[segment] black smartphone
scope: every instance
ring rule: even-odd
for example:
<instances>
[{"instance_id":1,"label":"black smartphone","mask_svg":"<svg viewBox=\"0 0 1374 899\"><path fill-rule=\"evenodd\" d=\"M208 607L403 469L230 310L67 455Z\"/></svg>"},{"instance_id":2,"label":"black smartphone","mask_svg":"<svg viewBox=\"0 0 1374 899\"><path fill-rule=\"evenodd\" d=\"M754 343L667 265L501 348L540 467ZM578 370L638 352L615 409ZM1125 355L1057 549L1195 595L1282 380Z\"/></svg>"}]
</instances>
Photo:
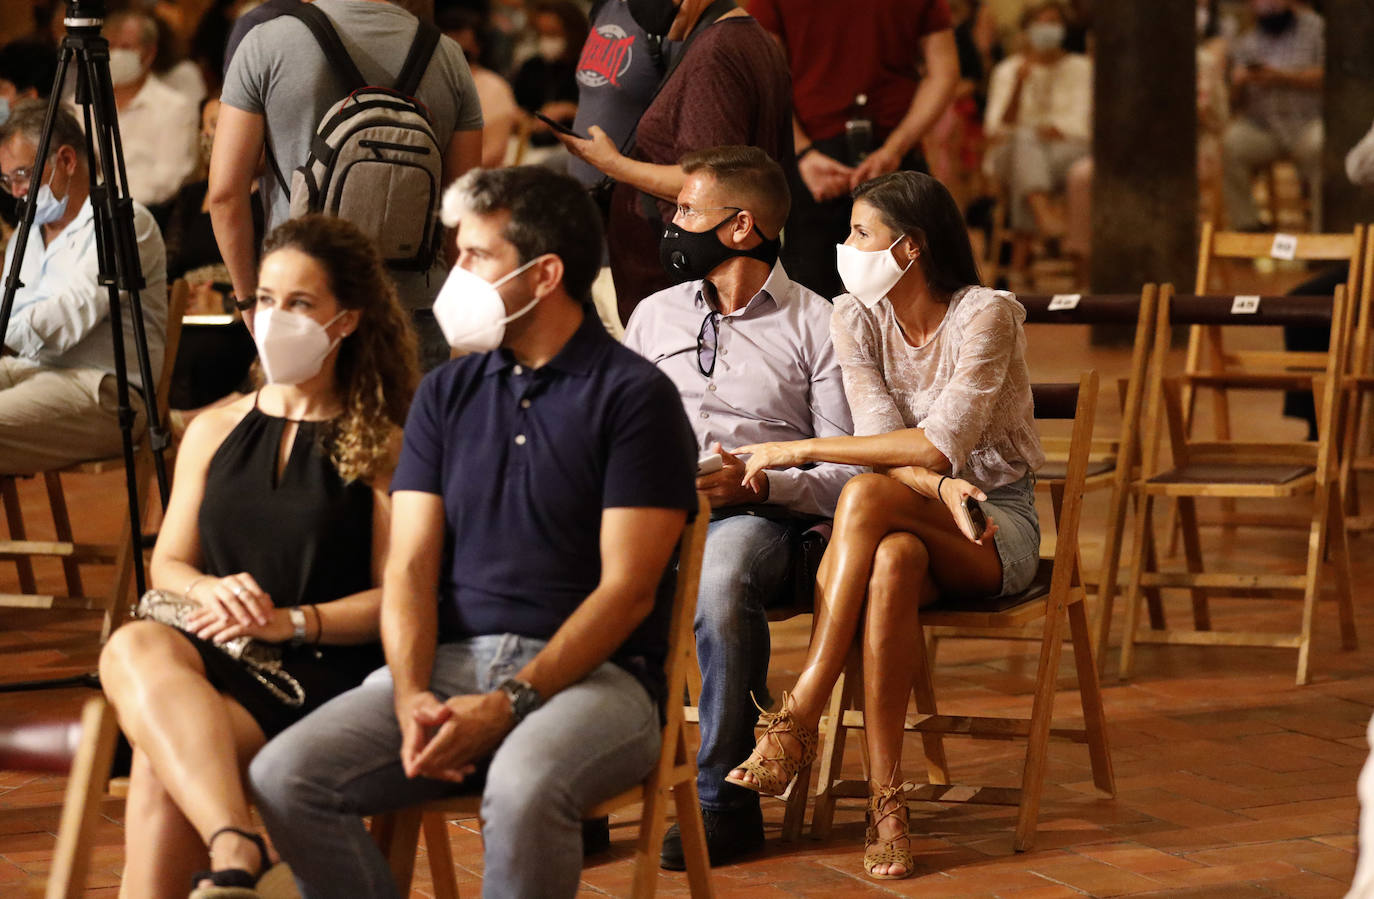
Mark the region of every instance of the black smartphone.
<instances>
[{"instance_id":1,"label":"black smartphone","mask_svg":"<svg viewBox=\"0 0 1374 899\"><path fill-rule=\"evenodd\" d=\"M590 139L584 135L579 134L567 126L541 113L535 112L534 116L555 131L562 134L585 140Z\"/></svg>"}]
</instances>

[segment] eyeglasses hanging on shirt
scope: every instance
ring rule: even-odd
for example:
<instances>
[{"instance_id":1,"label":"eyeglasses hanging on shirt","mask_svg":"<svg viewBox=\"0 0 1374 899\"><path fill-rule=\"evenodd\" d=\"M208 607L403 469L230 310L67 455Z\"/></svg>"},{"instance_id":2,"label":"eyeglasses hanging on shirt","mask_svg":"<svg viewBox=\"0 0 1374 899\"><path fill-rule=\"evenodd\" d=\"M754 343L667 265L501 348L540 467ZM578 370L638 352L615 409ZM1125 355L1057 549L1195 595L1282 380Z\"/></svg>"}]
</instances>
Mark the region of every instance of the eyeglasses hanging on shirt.
<instances>
[{"instance_id":1,"label":"eyeglasses hanging on shirt","mask_svg":"<svg viewBox=\"0 0 1374 899\"><path fill-rule=\"evenodd\" d=\"M669 358L695 351L697 355L697 366L700 373L708 379L713 377L716 361L719 336L719 321L721 314L715 310L710 310L705 316L700 327L695 346L687 347L657 356L652 361L657 364Z\"/></svg>"}]
</instances>

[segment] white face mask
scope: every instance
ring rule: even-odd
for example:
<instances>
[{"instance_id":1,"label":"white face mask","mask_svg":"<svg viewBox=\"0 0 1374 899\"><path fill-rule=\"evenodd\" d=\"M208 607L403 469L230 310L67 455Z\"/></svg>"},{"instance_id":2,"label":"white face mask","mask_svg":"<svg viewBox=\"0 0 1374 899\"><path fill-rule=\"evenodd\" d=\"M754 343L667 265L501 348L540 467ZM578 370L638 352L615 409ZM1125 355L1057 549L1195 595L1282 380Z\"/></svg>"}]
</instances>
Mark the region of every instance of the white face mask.
<instances>
[{"instance_id":1,"label":"white face mask","mask_svg":"<svg viewBox=\"0 0 1374 899\"><path fill-rule=\"evenodd\" d=\"M308 316L270 308L255 312L253 318L253 336L267 381L274 384L299 384L317 375L321 369L325 359L342 338L330 340L326 329L346 313L342 312L323 325Z\"/></svg>"},{"instance_id":2,"label":"white face mask","mask_svg":"<svg viewBox=\"0 0 1374 899\"><path fill-rule=\"evenodd\" d=\"M904 268L898 264L891 251L904 237L900 236L885 250L866 251L843 244L837 244L837 269L847 292L854 296L867 308L872 308L892 289L910 267L914 259Z\"/></svg>"},{"instance_id":3,"label":"white face mask","mask_svg":"<svg viewBox=\"0 0 1374 899\"><path fill-rule=\"evenodd\" d=\"M115 48L110 50L109 57L109 66L111 81L114 86L122 86L135 82L143 73L142 56L136 51L124 48Z\"/></svg>"},{"instance_id":4,"label":"white face mask","mask_svg":"<svg viewBox=\"0 0 1374 899\"><path fill-rule=\"evenodd\" d=\"M1037 22L1030 25L1027 30L1027 36L1030 47L1036 51L1045 52L1061 48L1065 37L1065 28L1063 24L1055 22Z\"/></svg>"},{"instance_id":5,"label":"white face mask","mask_svg":"<svg viewBox=\"0 0 1374 899\"><path fill-rule=\"evenodd\" d=\"M507 324L528 312L539 301L538 296L514 313L508 315L498 288L502 284L531 267L540 257L536 257L492 283L461 267L453 268L436 298L433 308L434 315L450 347L462 353L488 352L499 347L504 337Z\"/></svg>"},{"instance_id":6,"label":"white face mask","mask_svg":"<svg viewBox=\"0 0 1374 899\"><path fill-rule=\"evenodd\" d=\"M66 213L70 196L70 188L65 196L59 200L55 195L50 186L57 169L57 162L55 158L48 180L39 189L36 196L33 200L35 207L33 225L40 226L51 224L61 219Z\"/></svg>"}]
</instances>

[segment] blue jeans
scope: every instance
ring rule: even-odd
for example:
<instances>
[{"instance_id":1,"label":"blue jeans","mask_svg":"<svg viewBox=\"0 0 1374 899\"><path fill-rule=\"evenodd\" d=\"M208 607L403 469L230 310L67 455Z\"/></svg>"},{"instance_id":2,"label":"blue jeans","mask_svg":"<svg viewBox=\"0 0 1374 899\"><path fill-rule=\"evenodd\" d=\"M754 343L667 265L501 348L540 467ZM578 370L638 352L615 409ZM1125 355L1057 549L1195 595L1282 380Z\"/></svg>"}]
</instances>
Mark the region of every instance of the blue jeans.
<instances>
[{"instance_id":1,"label":"blue jeans","mask_svg":"<svg viewBox=\"0 0 1374 899\"><path fill-rule=\"evenodd\" d=\"M751 690L763 707L770 705L767 682L770 647L766 607L775 603L787 578L796 548L797 523L772 520L745 514L711 522L705 547L695 621L697 653L702 675L702 691L698 702L701 742L698 757L698 790L702 808L717 811L745 808L758 802L758 794L724 782L725 774L745 760L755 745L755 724L758 714L750 696Z\"/></svg>"},{"instance_id":2,"label":"blue jeans","mask_svg":"<svg viewBox=\"0 0 1374 899\"><path fill-rule=\"evenodd\" d=\"M626 671L607 661L582 680L551 697L504 738L491 760L482 794L485 897L572 897L577 892L582 862L581 819L585 809L641 782L657 759L661 734L657 710L644 688ZM303 897L393 897L397 894L387 863L367 832L359 816L395 810L463 791L461 785L423 778L408 780L399 761L400 731L394 714L393 685L388 668L372 673L361 686L334 699L272 740L253 760L249 774L256 802L280 855L290 864ZM543 647L545 642L504 633L438 645L430 688L440 698L488 691L523 667Z\"/></svg>"}]
</instances>

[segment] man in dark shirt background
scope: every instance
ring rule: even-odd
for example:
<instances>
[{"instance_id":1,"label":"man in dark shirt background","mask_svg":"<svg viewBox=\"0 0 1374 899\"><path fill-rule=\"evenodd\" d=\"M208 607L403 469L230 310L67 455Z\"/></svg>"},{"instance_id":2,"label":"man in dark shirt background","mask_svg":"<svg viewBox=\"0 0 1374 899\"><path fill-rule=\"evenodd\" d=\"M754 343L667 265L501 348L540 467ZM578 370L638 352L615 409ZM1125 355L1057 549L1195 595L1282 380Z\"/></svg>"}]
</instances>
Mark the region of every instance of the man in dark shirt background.
<instances>
[{"instance_id":1,"label":"man in dark shirt background","mask_svg":"<svg viewBox=\"0 0 1374 899\"><path fill-rule=\"evenodd\" d=\"M608 337L589 305L601 247L599 214L578 182L539 166L474 171L458 181L460 267L476 276L454 303L477 303L495 281L507 316L528 308L504 328L500 349L452 360L425 378L412 405L392 489L391 544L383 583L382 636L389 665L277 737L255 760L250 772L262 815L306 896L390 895L392 874L359 818L457 792L474 767L490 760L483 789L484 878L488 895L571 898L577 889L582 860L581 815L585 809L641 781L657 758L661 730L658 708L665 700L664 665L671 598L659 584L689 511L696 510L694 439L672 382L647 361ZM491 330L471 321L465 337Z\"/></svg>"},{"instance_id":2,"label":"man in dark shirt background","mask_svg":"<svg viewBox=\"0 0 1374 899\"><path fill-rule=\"evenodd\" d=\"M675 67L637 123L633 148L627 156L600 124L587 120L587 139L559 135L572 153L617 182L610 203L607 243L621 321L626 322L640 300L674 283L659 263L659 242L665 225L674 215L676 198L686 178L676 162L689 151L725 145L757 146L788 169L792 166L791 93L784 56L762 28L742 9L708 0L649 0L634 7L638 23L648 35L661 35L666 42L685 41L686 47L665 58Z\"/></svg>"},{"instance_id":3,"label":"man in dark shirt background","mask_svg":"<svg viewBox=\"0 0 1374 899\"><path fill-rule=\"evenodd\" d=\"M834 245L845 241L849 231L850 191L866 180L901 169L927 171L920 143L952 101L959 77L958 56L947 0L879 0L864 4L861 15L849 4L835 0L748 0L749 13L785 48L792 81L793 123L797 178L782 259L793 279L830 299L844 292L834 265Z\"/></svg>"}]
</instances>

